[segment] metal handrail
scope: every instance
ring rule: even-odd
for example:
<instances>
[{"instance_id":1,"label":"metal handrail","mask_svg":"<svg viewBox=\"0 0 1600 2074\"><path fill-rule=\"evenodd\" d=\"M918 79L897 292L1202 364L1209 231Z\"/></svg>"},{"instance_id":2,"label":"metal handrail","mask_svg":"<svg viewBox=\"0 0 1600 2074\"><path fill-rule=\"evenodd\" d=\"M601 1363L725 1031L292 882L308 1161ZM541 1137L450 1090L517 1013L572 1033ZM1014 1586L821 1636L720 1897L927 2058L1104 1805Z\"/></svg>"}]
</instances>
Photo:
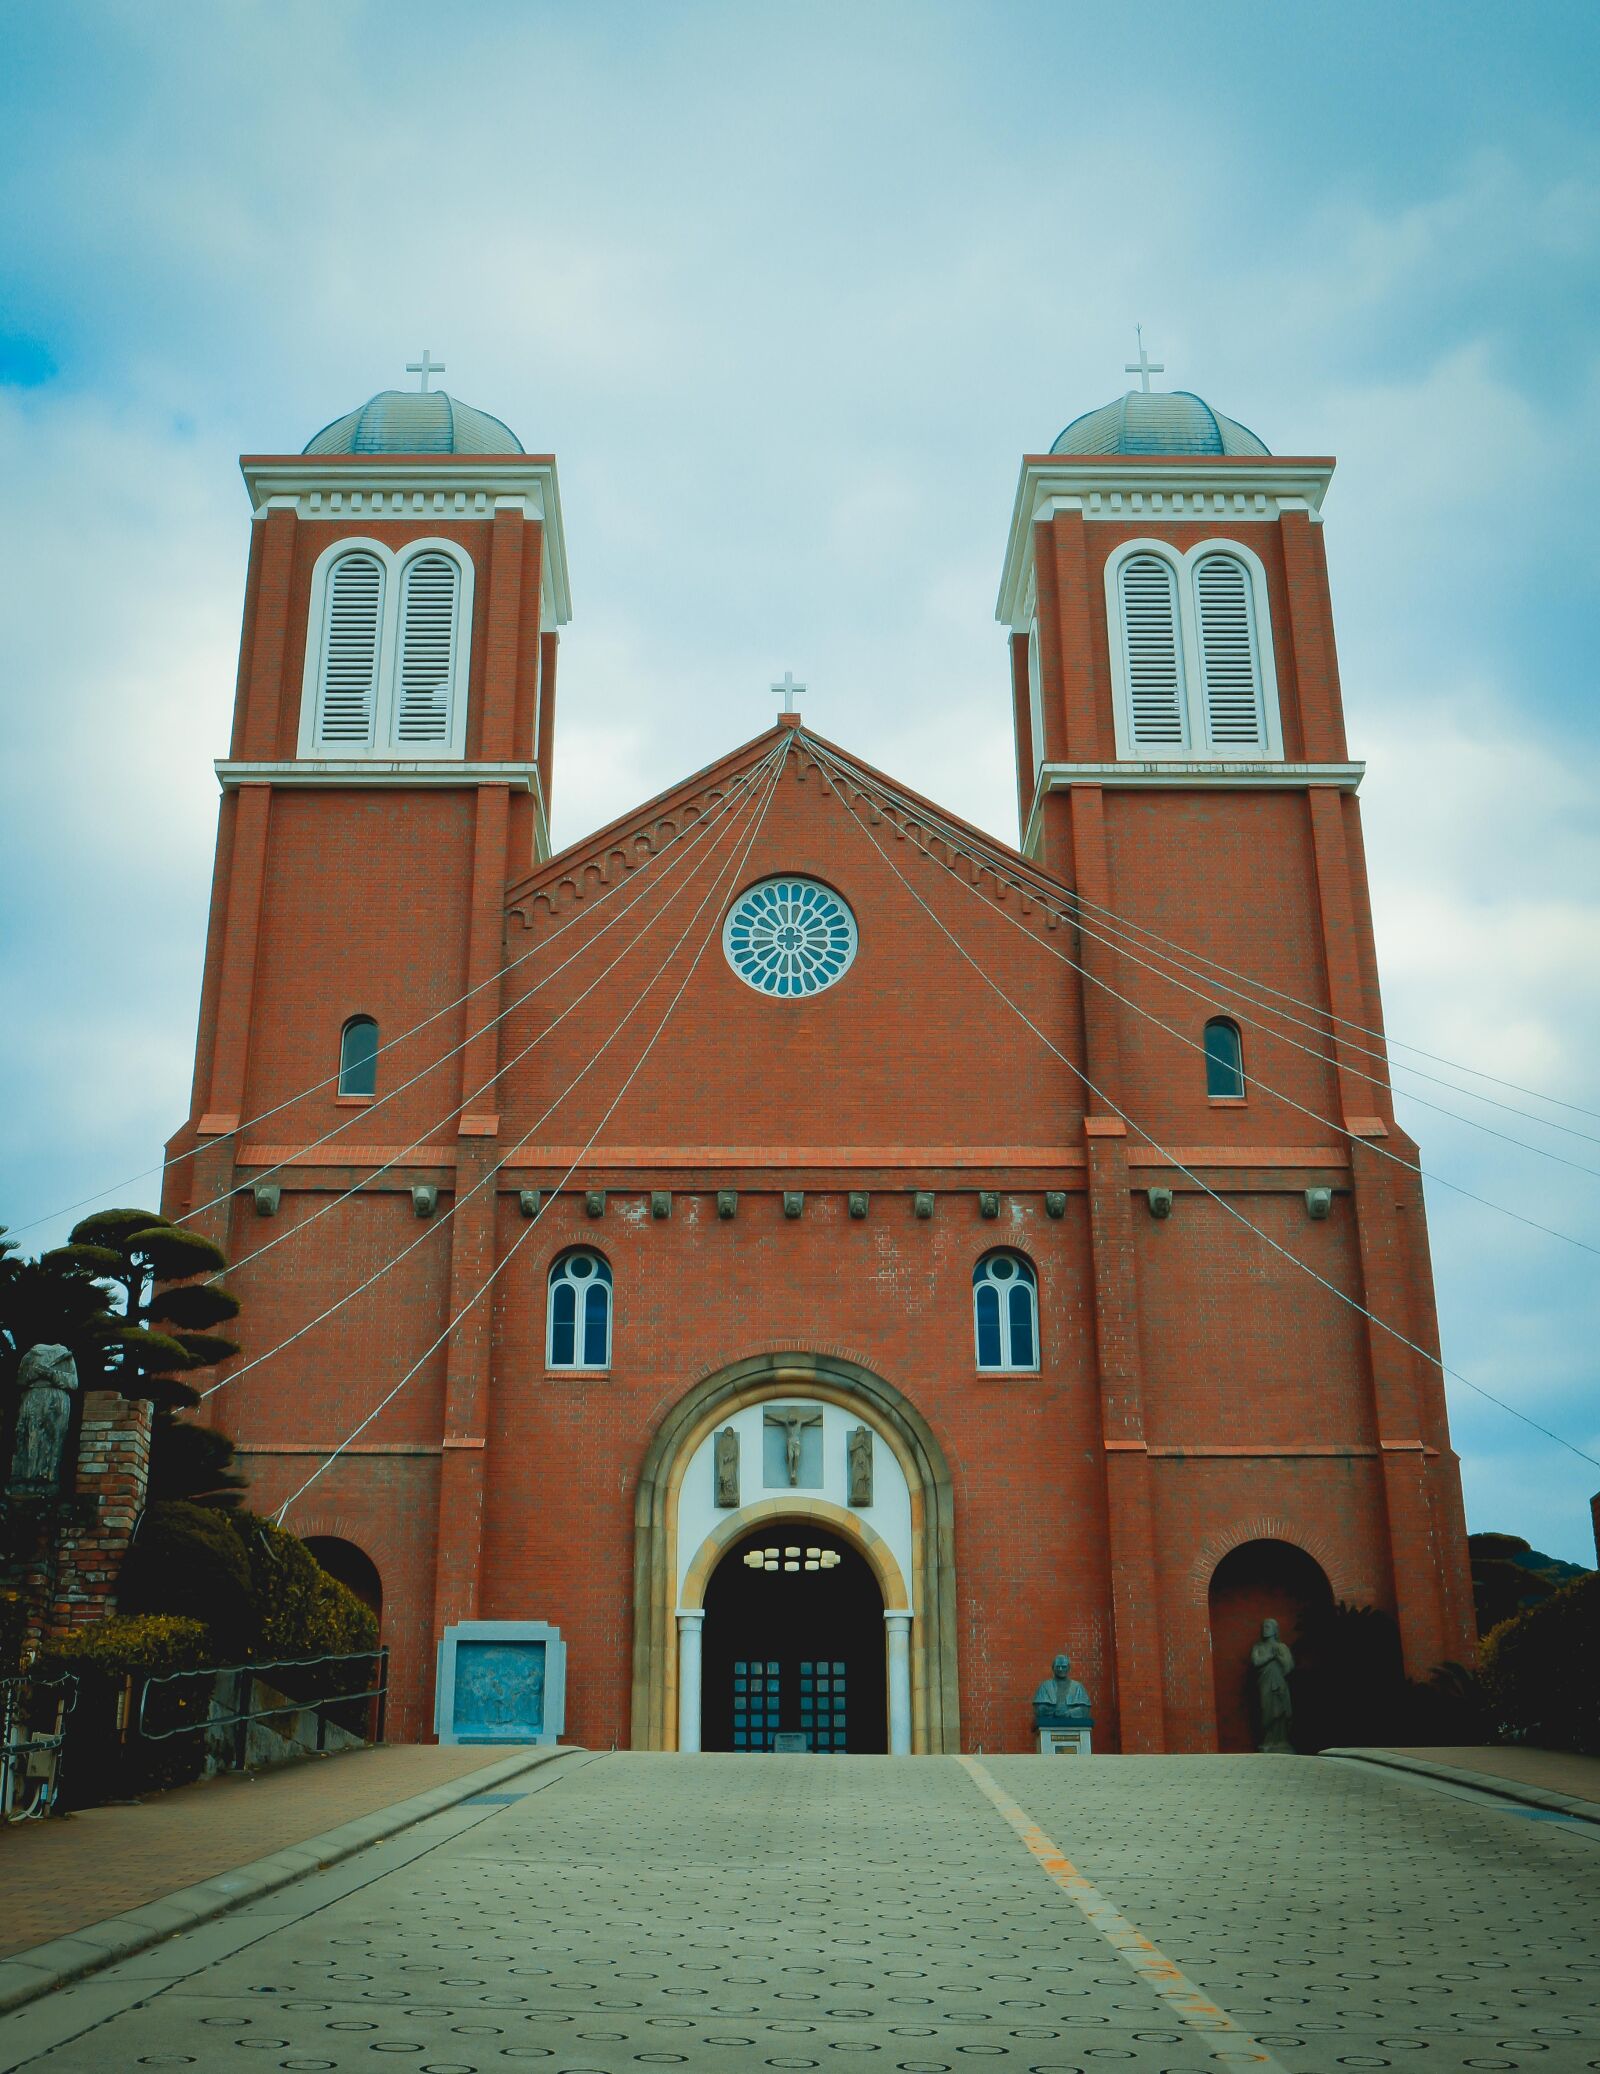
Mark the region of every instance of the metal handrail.
<instances>
[{"instance_id":1,"label":"metal handrail","mask_svg":"<svg viewBox=\"0 0 1600 2074\"><path fill-rule=\"evenodd\" d=\"M133 1731L144 1741L168 1740L181 1735L228 1727L243 1728L251 1723L313 1710L318 1717L319 1741L324 1722L324 1710L345 1703L376 1700L380 1703L372 1741L381 1742L388 1685L388 1648L382 1645L372 1650L295 1659L273 1660L225 1666L210 1666L149 1677L143 1681ZM244 1697L256 1678L266 1673L369 1661L379 1664L378 1683L365 1689L290 1701L265 1709L243 1709L225 1717L212 1715L162 1731L146 1726L146 1709L153 1688L201 1678L214 1684L227 1675L240 1681L237 1690Z\"/></svg>"}]
</instances>

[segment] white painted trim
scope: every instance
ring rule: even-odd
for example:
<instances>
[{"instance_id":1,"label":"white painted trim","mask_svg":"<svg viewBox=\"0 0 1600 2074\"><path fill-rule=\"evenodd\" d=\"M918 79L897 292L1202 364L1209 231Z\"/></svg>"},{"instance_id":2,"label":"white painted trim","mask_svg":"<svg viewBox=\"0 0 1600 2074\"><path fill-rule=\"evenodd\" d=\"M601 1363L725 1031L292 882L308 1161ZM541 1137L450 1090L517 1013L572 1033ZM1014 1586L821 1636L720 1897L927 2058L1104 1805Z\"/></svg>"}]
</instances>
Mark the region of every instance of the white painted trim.
<instances>
[{"instance_id":1,"label":"white painted trim","mask_svg":"<svg viewBox=\"0 0 1600 2074\"><path fill-rule=\"evenodd\" d=\"M1046 764L1041 771L1021 850L1030 857L1036 852L1043 802L1048 792L1078 785L1145 790L1307 790L1321 786L1356 793L1367 766L1363 763L1232 762L1186 759L1178 760Z\"/></svg>"},{"instance_id":2,"label":"white painted trim","mask_svg":"<svg viewBox=\"0 0 1600 2074\"><path fill-rule=\"evenodd\" d=\"M546 1276L546 1370L552 1373L582 1373L591 1375L608 1373L611 1367L615 1311L614 1273L608 1258L598 1247L585 1243L567 1247L554 1259ZM554 1298L559 1285L574 1289L574 1360L558 1363L554 1357ZM603 1287L607 1293L605 1312L605 1344L603 1360L594 1363L584 1357L588 1293L593 1287ZM568 1271L571 1262L578 1257L588 1257L602 1264L603 1277L574 1278Z\"/></svg>"},{"instance_id":3,"label":"white painted trim","mask_svg":"<svg viewBox=\"0 0 1600 2074\"><path fill-rule=\"evenodd\" d=\"M1214 749L1207 740L1209 727L1195 597L1195 571L1201 559L1222 553L1241 562L1250 574L1254 636L1260 679L1266 740L1256 761L1274 761L1282 757L1282 739L1267 577L1259 556L1240 540L1223 537L1209 538L1183 551L1156 537L1143 537L1120 543L1105 560L1104 583L1112 672L1114 726L1119 758L1138 759L1142 752L1132 738L1124 625L1120 592L1120 571L1127 561L1144 554L1165 562L1174 572L1178 602L1187 728L1186 758L1238 762L1238 749Z\"/></svg>"},{"instance_id":4,"label":"white painted trim","mask_svg":"<svg viewBox=\"0 0 1600 2074\"><path fill-rule=\"evenodd\" d=\"M548 625L563 626L571 620L571 599L557 473L554 462L514 456L486 458L477 464L449 455L408 457L402 467L358 460L330 466L325 456L245 458L240 465L256 518L273 509L292 509L304 521L336 522L431 519L491 521L496 508L521 508L525 518L542 520L544 531L544 616Z\"/></svg>"},{"instance_id":5,"label":"white painted trim","mask_svg":"<svg viewBox=\"0 0 1600 2074\"><path fill-rule=\"evenodd\" d=\"M1030 722L1032 737L1032 763L1035 779L1045 760L1046 750L1039 626L1036 611L1031 617L1027 635L1027 664Z\"/></svg>"},{"instance_id":6,"label":"white painted trim","mask_svg":"<svg viewBox=\"0 0 1600 2074\"><path fill-rule=\"evenodd\" d=\"M213 764L220 786L224 791L255 783L284 787L328 787L375 786L395 788L467 787L495 783L539 795L537 767L533 762L485 762L458 760L403 760L381 757L311 759L285 762L256 762L219 759Z\"/></svg>"},{"instance_id":7,"label":"white painted trim","mask_svg":"<svg viewBox=\"0 0 1600 2074\"><path fill-rule=\"evenodd\" d=\"M1234 462L1178 458L1138 467L1122 457L1059 457L1025 459L1020 470L995 616L1013 631L1024 632L1033 609L1033 522L1058 510L1081 511L1086 521L1116 521L1276 523L1286 511L1305 511L1316 524L1333 470L1331 461L1264 458L1246 467Z\"/></svg>"},{"instance_id":8,"label":"white painted trim","mask_svg":"<svg viewBox=\"0 0 1600 2074\"><path fill-rule=\"evenodd\" d=\"M385 572L376 683L373 745L365 750L339 744L339 760L394 759L405 753L394 742L399 623L406 567L423 554L443 554L458 570L455 635L452 646L451 717L450 738L441 753L460 757L465 743L475 574L474 559L460 543L443 537L416 539L397 551L366 535L343 535L322 551L313 567L301 696L298 753L303 758L317 758L324 746L318 739L318 705L326 630L328 585L333 568L346 554L365 553L378 561Z\"/></svg>"},{"instance_id":9,"label":"white painted trim","mask_svg":"<svg viewBox=\"0 0 1600 2074\"><path fill-rule=\"evenodd\" d=\"M1040 1337L1041 1311L1037 1269L1031 1257L1015 1246L1001 1245L987 1251L975 1265L983 1274L973 1274L972 1297L975 1369L982 1375L1040 1373L1041 1359ZM1028 1288L1030 1295L1035 1359L1029 1363L1017 1363L1011 1359L1011 1329L1009 1294L1016 1285ZM983 1363L977 1315L977 1297L984 1286L996 1291L1001 1360L994 1364ZM1026 1266L1026 1276L1000 1281L988 1272L990 1264L1001 1257Z\"/></svg>"}]
</instances>

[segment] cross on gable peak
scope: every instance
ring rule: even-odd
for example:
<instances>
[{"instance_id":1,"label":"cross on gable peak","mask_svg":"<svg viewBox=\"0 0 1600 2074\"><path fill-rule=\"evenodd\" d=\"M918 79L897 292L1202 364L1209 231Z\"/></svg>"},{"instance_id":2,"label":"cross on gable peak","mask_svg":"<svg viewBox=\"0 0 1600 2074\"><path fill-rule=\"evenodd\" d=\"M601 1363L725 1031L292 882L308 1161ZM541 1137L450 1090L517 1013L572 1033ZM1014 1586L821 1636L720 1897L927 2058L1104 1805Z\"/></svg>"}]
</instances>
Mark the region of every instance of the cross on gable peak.
<instances>
[{"instance_id":1,"label":"cross on gable peak","mask_svg":"<svg viewBox=\"0 0 1600 2074\"><path fill-rule=\"evenodd\" d=\"M771 694L784 699L783 716L797 716L796 699L806 693L807 687L804 683L796 682L791 671L786 671L781 681L775 682L770 686Z\"/></svg>"}]
</instances>

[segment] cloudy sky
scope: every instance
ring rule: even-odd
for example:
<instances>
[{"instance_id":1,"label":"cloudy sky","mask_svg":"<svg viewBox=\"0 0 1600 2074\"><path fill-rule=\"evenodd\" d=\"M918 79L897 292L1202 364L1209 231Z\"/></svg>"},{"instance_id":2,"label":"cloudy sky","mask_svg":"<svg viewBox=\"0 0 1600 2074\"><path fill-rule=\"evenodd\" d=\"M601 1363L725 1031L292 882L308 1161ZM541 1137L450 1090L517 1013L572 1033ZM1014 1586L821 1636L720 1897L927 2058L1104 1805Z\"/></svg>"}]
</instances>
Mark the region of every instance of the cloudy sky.
<instances>
[{"instance_id":1,"label":"cloudy sky","mask_svg":"<svg viewBox=\"0 0 1600 2074\"><path fill-rule=\"evenodd\" d=\"M291 450L432 348L451 388L559 456L576 609L563 654L555 836L564 842L769 723L773 673L805 677L814 724L994 831L1015 837L1005 658L992 607L1019 455L1122 388L1136 320L1168 371L1285 451L1341 457L1326 516L1353 750L1371 763L1365 798L1390 1028L1418 1045L1581 1106L1573 1111L1495 1089L1534 1121L1419 1083L1420 1092L1568 1163L1410 1104L1426 1163L1460 1185L1600 1246L1600 877L1595 520L1600 254L1600 14L1590 5L1019 4L585 5L11 0L0 15L0 517L4 757L0 764L0 1218L17 1225L104 1187L118 1200L185 1110L216 802L209 760L226 746L248 525L238 452ZM1435 1188L1430 1205L1447 1360L1475 1381L1600 1456L1595 1256ZM1592 1562L1587 1502L1600 1470L1452 1385L1471 1521Z\"/></svg>"}]
</instances>

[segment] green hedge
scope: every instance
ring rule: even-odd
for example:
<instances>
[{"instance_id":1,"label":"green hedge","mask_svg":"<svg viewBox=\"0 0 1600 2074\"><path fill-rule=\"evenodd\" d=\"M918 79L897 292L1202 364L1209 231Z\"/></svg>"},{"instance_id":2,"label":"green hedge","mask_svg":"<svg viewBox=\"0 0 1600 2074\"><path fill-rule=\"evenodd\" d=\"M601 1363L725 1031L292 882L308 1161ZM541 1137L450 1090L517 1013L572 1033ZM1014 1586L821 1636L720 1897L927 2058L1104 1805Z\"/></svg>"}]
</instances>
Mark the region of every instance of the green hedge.
<instances>
[{"instance_id":1,"label":"green hedge","mask_svg":"<svg viewBox=\"0 0 1600 2074\"><path fill-rule=\"evenodd\" d=\"M1482 1644L1483 1679L1506 1727L1519 1740L1547 1748L1600 1755L1600 1573L1592 1573L1558 1590L1542 1603L1493 1628Z\"/></svg>"},{"instance_id":2,"label":"green hedge","mask_svg":"<svg viewBox=\"0 0 1600 2074\"><path fill-rule=\"evenodd\" d=\"M108 1799L122 1799L198 1778L204 1766L206 1736L201 1732L183 1733L168 1740L147 1741L118 1727L118 1709L132 1679L132 1706L137 1707L143 1679L206 1667L212 1658L209 1632L200 1621L170 1614L116 1615L42 1651L35 1667L43 1674L71 1672L80 1679L77 1704L68 1718L61 1773L61 1800L67 1806L84 1806ZM160 1731L205 1721L213 1688L210 1679L194 1678L152 1691L145 1715L147 1725Z\"/></svg>"}]
</instances>

